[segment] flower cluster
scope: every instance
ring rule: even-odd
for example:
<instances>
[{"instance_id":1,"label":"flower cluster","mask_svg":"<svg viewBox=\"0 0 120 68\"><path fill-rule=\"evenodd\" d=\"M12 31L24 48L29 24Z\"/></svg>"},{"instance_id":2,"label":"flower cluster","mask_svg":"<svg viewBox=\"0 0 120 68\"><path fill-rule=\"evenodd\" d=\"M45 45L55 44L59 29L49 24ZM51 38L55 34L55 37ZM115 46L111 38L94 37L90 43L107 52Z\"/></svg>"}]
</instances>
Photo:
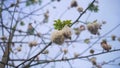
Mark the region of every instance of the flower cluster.
<instances>
[{"instance_id":1,"label":"flower cluster","mask_svg":"<svg viewBox=\"0 0 120 68\"><path fill-rule=\"evenodd\" d=\"M63 26L65 27L61 30L56 30L51 34L51 38L52 42L56 43L57 44L62 45L63 44L65 39L71 39L71 35L72 35L70 27L66 26Z\"/></svg>"},{"instance_id":2,"label":"flower cluster","mask_svg":"<svg viewBox=\"0 0 120 68\"><path fill-rule=\"evenodd\" d=\"M96 20L92 23L87 24L87 28L90 33L95 35L98 34L99 36L99 32L98 29L101 29L101 25L102 26L99 22L98 24Z\"/></svg>"}]
</instances>

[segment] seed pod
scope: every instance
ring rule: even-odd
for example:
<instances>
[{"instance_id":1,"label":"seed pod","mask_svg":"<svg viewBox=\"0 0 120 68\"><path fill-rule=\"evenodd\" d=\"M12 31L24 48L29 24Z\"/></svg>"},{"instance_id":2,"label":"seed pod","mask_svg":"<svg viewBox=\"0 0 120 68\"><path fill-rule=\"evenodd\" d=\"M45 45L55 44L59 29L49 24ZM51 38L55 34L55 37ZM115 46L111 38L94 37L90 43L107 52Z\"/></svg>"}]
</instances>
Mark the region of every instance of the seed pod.
<instances>
[{"instance_id":1,"label":"seed pod","mask_svg":"<svg viewBox=\"0 0 120 68\"><path fill-rule=\"evenodd\" d=\"M19 53L21 51L21 47L17 47L16 51L17 50Z\"/></svg>"},{"instance_id":2,"label":"seed pod","mask_svg":"<svg viewBox=\"0 0 120 68\"><path fill-rule=\"evenodd\" d=\"M76 58L80 55L78 53L74 53L74 58Z\"/></svg>"},{"instance_id":3,"label":"seed pod","mask_svg":"<svg viewBox=\"0 0 120 68\"><path fill-rule=\"evenodd\" d=\"M108 52L110 49L111 51L111 46L103 42L101 42L101 47Z\"/></svg>"},{"instance_id":4,"label":"seed pod","mask_svg":"<svg viewBox=\"0 0 120 68\"><path fill-rule=\"evenodd\" d=\"M32 42L29 42L29 47L33 47Z\"/></svg>"},{"instance_id":5,"label":"seed pod","mask_svg":"<svg viewBox=\"0 0 120 68\"><path fill-rule=\"evenodd\" d=\"M49 52L50 51L47 50L43 51L42 55L43 54L48 54Z\"/></svg>"},{"instance_id":6,"label":"seed pod","mask_svg":"<svg viewBox=\"0 0 120 68\"><path fill-rule=\"evenodd\" d=\"M46 11L46 13L44 13L44 17L47 18L49 17L49 11Z\"/></svg>"},{"instance_id":7,"label":"seed pod","mask_svg":"<svg viewBox=\"0 0 120 68\"><path fill-rule=\"evenodd\" d=\"M111 50L112 49L111 45L108 45L108 49Z\"/></svg>"},{"instance_id":8,"label":"seed pod","mask_svg":"<svg viewBox=\"0 0 120 68\"><path fill-rule=\"evenodd\" d=\"M96 57L92 57L90 60L94 66L95 65L97 64L96 61Z\"/></svg>"},{"instance_id":9,"label":"seed pod","mask_svg":"<svg viewBox=\"0 0 120 68\"><path fill-rule=\"evenodd\" d=\"M4 41L8 39L7 38L6 36L2 36L0 39Z\"/></svg>"},{"instance_id":10,"label":"seed pod","mask_svg":"<svg viewBox=\"0 0 120 68\"><path fill-rule=\"evenodd\" d=\"M31 41L30 43L29 41L29 46L32 47L37 45L37 41Z\"/></svg>"},{"instance_id":11,"label":"seed pod","mask_svg":"<svg viewBox=\"0 0 120 68\"><path fill-rule=\"evenodd\" d=\"M66 49L63 49L64 54L67 54L68 52L69 51L65 48Z\"/></svg>"},{"instance_id":12,"label":"seed pod","mask_svg":"<svg viewBox=\"0 0 120 68\"><path fill-rule=\"evenodd\" d=\"M120 42L120 38L119 36L117 40Z\"/></svg>"},{"instance_id":13,"label":"seed pod","mask_svg":"<svg viewBox=\"0 0 120 68\"><path fill-rule=\"evenodd\" d=\"M37 41L33 41L32 44L34 46L36 46L37 45Z\"/></svg>"},{"instance_id":14,"label":"seed pod","mask_svg":"<svg viewBox=\"0 0 120 68\"><path fill-rule=\"evenodd\" d=\"M35 60L39 61L39 57L38 55L35 59Z\"/></svg>"},{"instance_id":15,"label":"seed pod","mask_svg":"<svg viewBox=\"0 0 120 68\"><path fill-rule=\"evenodd\" d=\"M21 31L23 30L18 30L19 33L23 32Z\"/></svg>"},{"instance_id":16,"label":"seed pod","mask_svg":"<svg viewBox=\"0 0 120 68\"><path fill-rule=\"evenodd\" d=\"M80 25L80 31L81 31L85 30L85 26L84 25Z\"/></svg>"},{"instance_id":17,"label":"seed pod","mask_svg":"<svg viewBox=\"0 0 120 68\"><path fill-rule=\"evenodd\" d=\"M77 7L78 5L76 0L72 0L71 5L69 6L73 7Z\"/></svg>"},{"instance_id":18,"label":"seed pod","mask_svg":"<svg viewBox=\"0 0 120 68\"><path fill-rule=\"evenodd\" d=\"M107 43L106 39L103 39L102 42L103 43L107 44Z\"/></svg>"},{"instance_id":19,"label":"seed pod","mask_svg":"<svg viewBox=\"0 0 120 68\"><path fill-rule=\"evenodd\" d=\"M11 7L13 7L17 4L12 3L10 6Z\"/></svg>"},{"instance_id":20,"label":"seed pod","mask_svg":"<svg viewBox=\"0 0 120 68\"><path fill-rule=\"evenodd\" d=\"M102 24L106 24L106 21L102 21Z\"/></svg>"},{"instance_id":21,"label":"seed pod","mask_svg":"<svg viewBox=\"0 0 120 68\"><path fill-rule=\"evenodd\" d=\"M49 11L46 11L46 13L44 13L44 18L43 22L46 23L48 22L49 15Z\"/></svg>"},{"instance_id":22,"label":"seed pod","mask_svg":"<svg viewBox=\"0 0 120 68\"><path fill-rule=\"evenodd\" d=\"M84 43L89 44L90 43L90 39L88 38L84 40Z\"/></svg>"},{"instance_id":23,"label":"seed pod","mask_svg":"<svg viewBox=\"0 0 120 68\"><path fill-rule=\"evenodd\" d=\"M37 36L40 37L42 35L39 33L37 33Z\"/></svg>"},{"instance_id":24,"label":"seed pod","mask_svg":"<svg viewBox=\"0 0 120 68\"><path fill-rule=\"evenodd\" d=\"M114 42L116 38L116 37L117 36L113 35L111 37Z\"/></svg>"},{"instance_id":25,"label":"seed pod","mask_svg":"<svg viewBox=\"0 0 120 68\"><path fill-rule=\"evenodd\" d=\"M29 23L27 31L28 36L29 35L33 35L34 33L34 29L32 25L32 23Z\"/></svg>"},{"instance_id":26,"label":"seed pod","mask_svg":"<svg viewBox=\"0 0 120 68\"><path fill-rule=\"evenodd\" d=\"M87 23L87 28L90 33L96 35L98 31L99 30L94 28L96 27L91 23L89 23L88 25Z\"/></svg>"},{"instance_id":27,"label":"seed pod","mask_svg":"<svg viewBox=\"0 0 120 68\"><path fill-rule=\"evenodd\" d=\"M77 8L78 13L79 12L83 12L83 8L79 6Z\"/></svg>"},{"instance_id":28,"label":"seed pod","mask_svg":"<svg viewBox=\"0 0 120 68\"><path fill-rule=\"evenodd\" d=\"M80 34L80 29L78 28L74 28L75 34L78 35Z\"/></svg>"},{"instance_id":29,"label":"seed pod","mask_svg":"<svg viewBox=\"0 0 120 68\"><path fill-rule=\"evenodd\" d=\"M94 54L94 50L92 48L90 51L91 54Z\"/></svg>"}]
</instances>

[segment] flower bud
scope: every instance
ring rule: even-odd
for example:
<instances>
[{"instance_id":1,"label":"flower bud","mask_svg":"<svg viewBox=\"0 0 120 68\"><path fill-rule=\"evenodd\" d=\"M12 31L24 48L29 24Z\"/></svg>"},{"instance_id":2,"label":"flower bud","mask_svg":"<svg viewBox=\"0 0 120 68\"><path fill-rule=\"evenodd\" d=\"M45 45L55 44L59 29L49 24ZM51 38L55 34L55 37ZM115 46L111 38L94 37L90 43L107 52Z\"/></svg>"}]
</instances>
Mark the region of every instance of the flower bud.
<instances>
[{"instance_id":1,"label":"flower bud","mask_svg":"<svg viewBox=\"0 0 120 68\"><path fill-rule=\"evenodd\" d=\"M83 12L83 8L79 6L77 8L78 13L79 12Z\"/></svg>"},{"instance_id":2,"label":"flower bud","mask_svg":"<svg viewBox=\"0 0 120 68\"><path fill-rule=\"evenodd\" d=\"M80 55L78 53L74 53L74 57L76 58Z\"/></svg>"},{"instance_id":3,"label":"flower bud","mask_svg":"<svg viewBox=\"0 0 120 68\"><path fill-rule=\"evenodd\" d=\"M78 5L76 0L72 0L71 5L69 6L73 7L77 7Z\"/></svg>"},{"instance_id":4,"label":"flower bud","mask_svg":"<svg viewBox=\"0 0 120 68\"><path fill-rule=\"evenodd\" d=\"M113 35L111 37L114 42L116 38L116 37L117 36Z\"/></svg>"},{"instance_id":5,"label":"flower bud","mask_svg":"<svg viewBox=\"0 0 120 68\"><path fill-rule=\"evenodd\" d=\"M64 54L67 54L68 52L68 50L67 49L63 49Z\"/></svg>"},{"instance_id":6,"label":"flower bud","mask_svg":"<svg viewBox=\"0 0 120 68\"><path fill-rule=\"evenodd\" d=\"M31 41L30 43L29 41L29 46L32 47L37 45L37 41Z\"/></svg>"},{"instance_id":7,"label":"flower bud","mask_svg":"<svg viewBox=\"0 0 120 68\"><path fill-rule=\"evenodd\" d=\"M21 51L21 47L17 47L16 51L17 50L19 53Z\"/></svg>"},{"instance_id":8,"label":"flower bud","mask_svg":"<svg viewBox=\"0 0 120 68\"><path fill-rule=\"evenodd\" d=\"M97 64L96 61L96 57L92 57L90 60L94 66L95 65Z\"/></svg>"},{"instance_id":9,"label":"flower bud","mask_svg":"<svg viewBox=\"0 0 120 68\"><path fill-rule=\"evenodd\" d=\"M90 51L91 54L94 54L94 50L92 48Z\"/></svg>"}]
</instances>

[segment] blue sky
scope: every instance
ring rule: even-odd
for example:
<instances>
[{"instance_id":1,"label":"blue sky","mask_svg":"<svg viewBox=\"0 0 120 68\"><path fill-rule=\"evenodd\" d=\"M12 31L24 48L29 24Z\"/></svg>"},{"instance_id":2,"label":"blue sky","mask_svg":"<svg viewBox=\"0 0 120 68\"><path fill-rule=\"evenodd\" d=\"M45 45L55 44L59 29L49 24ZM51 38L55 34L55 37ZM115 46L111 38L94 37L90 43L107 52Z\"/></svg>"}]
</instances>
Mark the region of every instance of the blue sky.
<instances>
[{"instance_id":1,"label":"blue sky","mask_svg":"<svg viewBox=\"0 0 120 68\"><path fill-rule=\"evenodd\" d=\"M86 21L87 18L90 13L90 16L87 21L93 21L97 19L99 22L103 21L103 20L107 22L107 24L103 25L101 31L100 29L101 36L108 32L117 25L120 24L120 9L119 11L120 4L120 0L99 0L99 9L98 13L92 13L89 11L88 11L79 19L82 21ZM77 8L72 8L68 10L67 9L70 5L71 0L62 0L59 2L55 2L49 5L41 10L35 13L41 14L45 12L48 10L50 11L50 15L49 22L43 25L39 25L36 29L37 31L42 33L43 34L47 32L51 27L52 29L52 31L50 33L55 30L53 28L54 20L61 18L59 19L64 20L70 20L74 21L79 15L79 14L76 9ZM81 53L87 48L94 42L98 39L95 39L90 41L93 42L89 44L85 44L82 42L73 43L69 48L67 47L66 43L62 45L64 46L63 47L59 46L55 45L57 44L52 44L52 46L47 49L50 50L50 54L48 56L52 57L52 58L56 56L59 52L61 47L62 48L68 48L69 54L65 55L67 57L73 57L74 52ZM92 64L86 59L76 59L78 60L73 60L69 62L72 64L73 68L91 68L92 66ZM110 53L98 56L96 56L97 58L98 63L100 63L104 61L108 61L120 56L120 52L116 52L114 53ZM30 16L32 19L29 18L25 18L24 21L26 23L24 27L22 26L18 26L18 29L25 31L28 29L26 28L29 22L33 22L33 18L34 19L38 21L37 23L40 23L38 22L42 21L43 17L42 15L38 16ZM45 68L49 68L55 64L55 68L70 68L68 62L58 62L56 63L52 63L48 64ZM99 37L97 36L92 35L87 31L83 31L85 32L81 33L79 38L78 39L78 40L82 39L89 38L92 36L95 37ZM85 9L87 6L92 0L78 0L76 1L80 4L78 5L81 6ZM22 11L30 13L31 11L36 9L39 8L39 5L35 5L35 6L28 7L23 9ZM29 51L29 47L25 46L23 46L23 51L20 53L18 53L19 58L21 58ZM95 44L91 49L97 50L96 51L96 53L102 51L102 48L101 48L99 43L103 38L99 41L98 40L98 44ZM112 49L115 49L120 48L119 43L120 45L120 42L116 41L114 42L110 42L108 43L112 45ZM120 33L119 32L120 27L114 30L114 31L107 35L107 36L116 35L118 37L120 37ZM37 40L38 42L41 41L40 39L35 37L29 36L25 38L24 41L28 41ZM116 65L104 65L103 68L119 68L120 66ZM43 48L43 46L39 46L37 49L31 56L35 54L39 51L39 48ZM41 6L42 6L51 0L43 0ZM75 24L72 28L77 27L83 23L77 23L79 24ZM18 37L20 38L15 38L14 41L23 39L21 38L23 37ZM89 55L89 50L83 54L84 55ZM120 62L120 58L119 60L112 64L118 64ZM67 12L60 18L61 14L65 11ZM40 56L42 60L43 58L44 60L45 56ZM39 65L37 66L35 66L35 68L39 68L41 66ZM34 51L36 48L34 48L30 51ZM72 36L73 40L76 36ZM57 9L53 9L54 5L56 8ZM33 26L37 25L33 23ZM20 45L18 43L16 47ZM49 38L50 38L50 36L46 37ZM14 58L17 58L15 55ZM50 40L46 40L47 42ZM58 57L59 59L62 55L59 57ZM23 7L25 6L23 5L22 5ZM110 40L110 38L107 39ZM27 57L27 56L28 55L24 56ZM74 30L73 33L74 35ZM26 43L25 45L27 45ZM18 64L17 62L16 64ZM22 18L22 15L21 16ZM16 33L17 35L17 32Z\"/></svg>"}]
</instances>

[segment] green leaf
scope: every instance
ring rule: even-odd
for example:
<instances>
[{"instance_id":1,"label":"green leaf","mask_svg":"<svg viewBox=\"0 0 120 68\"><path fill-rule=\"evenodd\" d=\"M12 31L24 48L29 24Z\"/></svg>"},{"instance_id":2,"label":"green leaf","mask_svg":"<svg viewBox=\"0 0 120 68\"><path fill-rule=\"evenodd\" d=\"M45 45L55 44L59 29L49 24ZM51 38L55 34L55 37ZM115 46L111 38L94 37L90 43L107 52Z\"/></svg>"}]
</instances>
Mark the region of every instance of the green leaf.
<instances>
[{"instance_id":1,"label":"green leaf","mask_svg":"<svg viewBox=\"0 0 120 68\"><path fill-rule=\"evenodd\" d=\"M59 19L54 21L55 23L54 24L54 28L58 30L60 30L66 25L70 26L71 24L71 20L66 20L62 21Z\"/></svg>"},{"instance_id":2,"label":"green leaf","mask_svg":"<svg viewBox=\"0 0 120 68\"><path fill-rule=\"evenodd\" d=\"M88 10L92 12L98 12L98 10L99 10L97 5L91 4L89 4Z\"/></svg>"}]
</instances>

